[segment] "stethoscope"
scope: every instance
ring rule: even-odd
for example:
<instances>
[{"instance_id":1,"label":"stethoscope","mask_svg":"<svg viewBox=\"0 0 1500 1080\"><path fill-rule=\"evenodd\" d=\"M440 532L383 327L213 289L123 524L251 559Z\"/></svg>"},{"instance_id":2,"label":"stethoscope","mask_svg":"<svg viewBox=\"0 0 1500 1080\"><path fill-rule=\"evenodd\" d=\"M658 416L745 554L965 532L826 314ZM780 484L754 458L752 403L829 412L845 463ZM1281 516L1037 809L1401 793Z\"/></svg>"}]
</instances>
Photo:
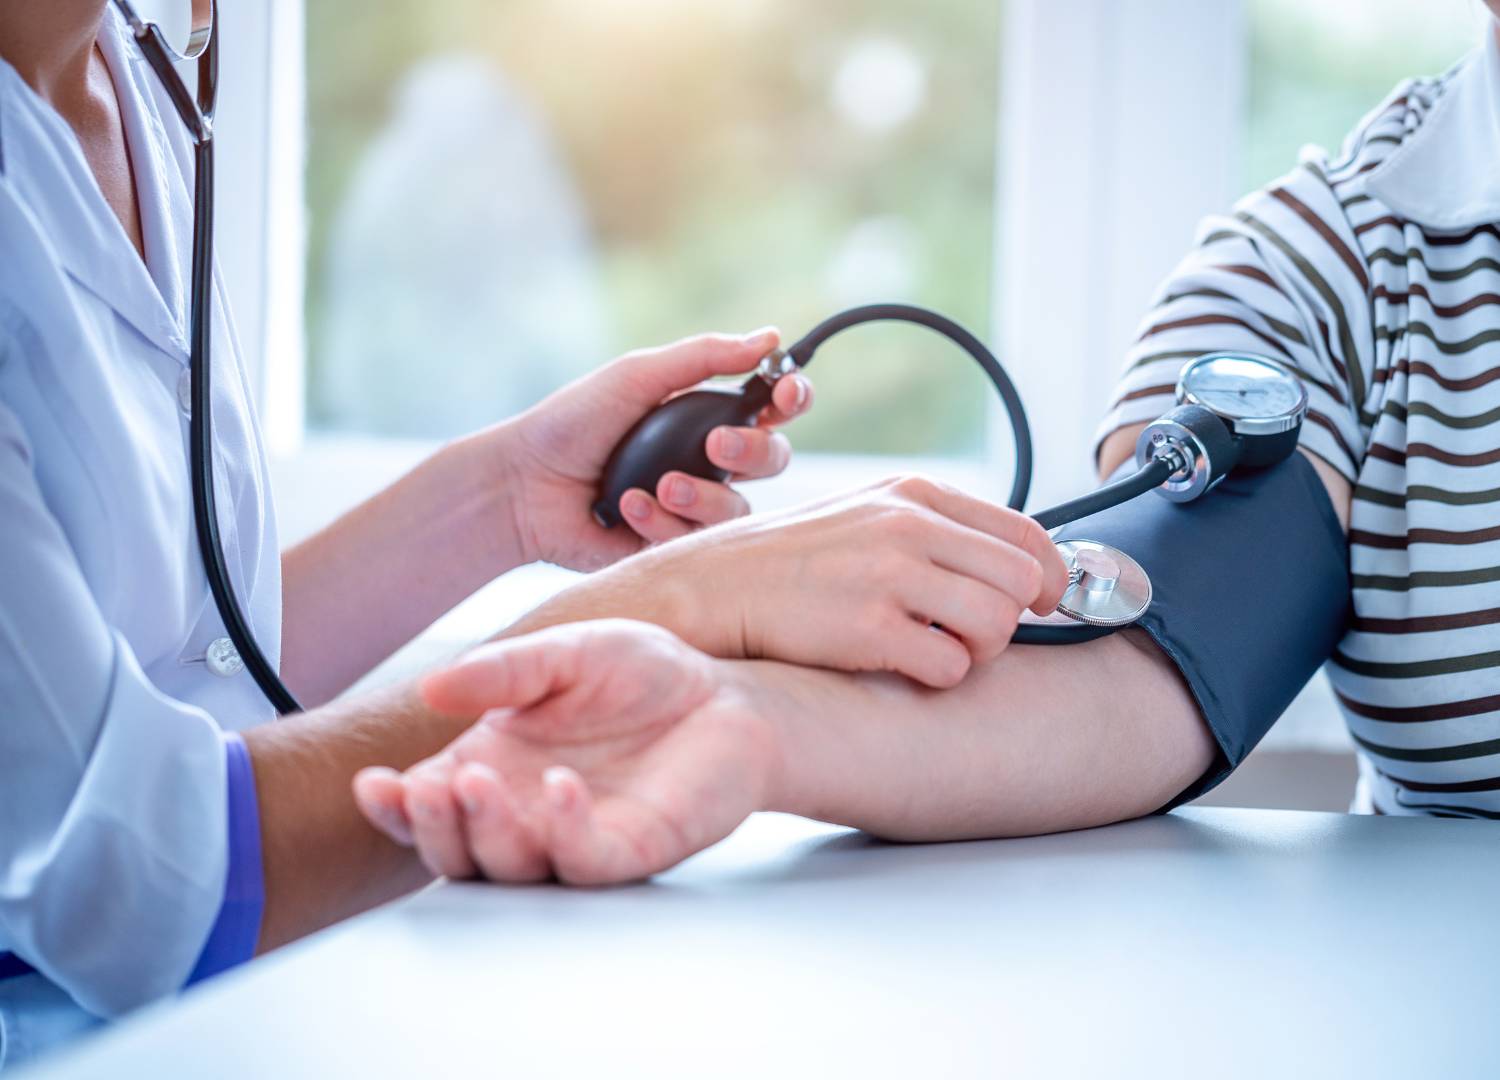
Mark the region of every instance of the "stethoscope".
<instances>
[{"instance_id":1,"label":"stethoscope","mask_svg":"<svg viewBox=\"0 0 1500 1080\"><path fill-rule=\"evenodd\" d=\"M139 48L162 83L193 142L195 167L189 344L190 398L189 437L190 476L197 543L214 602L240 660L272 705L282 714L301 711L300 705L261 650L237 601L227 570L219 529L212 467L211 364L211 302L213 278L214 165L213 124L217 94L218 56L214 24L216 13L214 0L191 0L191 23L182 34L165 35L155 19L141 17L131 0L113 0L132 31ZM198 60L197 94L189 90L173 65L186 60Z\"/></svg>"},{"instance_id":2,"label":"stethoscope","mask_svg":"<svg viewBox=\"0 0 1500 1080\"><path fill-rule=\"evenodd\" d=\"M1176 406L1141 432L1136 449L1134 474L1033 516L1050 531L1154 491L1177 503L1197 500L1237 468L1267 468L1293 453L1308 404L1307 392L1293 371L1271 359L1247 354L1217 353L1196 358L1182 370L1176 388ZM212 126L217 87L217 46L213 32L214 0L191 0L192 22L185 49L170 46L155 22L140 17L130 0L114 0L192 137L195 151L195 204L192 252L190 472L198 546L216 607L247 671L280 714L300 711L299 704L260 649L233 593L219 536L212 467L210 331L214 192ZM706 459L705 438L715 427L751 425L770 402L776 381L810 364L817 349L834 335L863 324L893 320L927 327L951 341L978 363L1001 398L1012 427L1016 467L1007 506L1021 511L1030 489L1033 455L1030 429L1018 391L992 352L968 330L945 316L917 306L893 303L856 307L825 320L790 347L765 356L756 372L736 387L709 386L675 396L645 416L624 437L607 462L594 516L606 528L620 523L619 498L632 487L652 491L670 470L723 482L729 476ZM1057 545L1070 569L1070 583L1058 609L1062 624L1022 625L1013 641L1051 644L1084 641L1137 622L1152 603L1150 578L1135 560L1110 545L1088 540L1064 540ZM176 61L199 60L198 93L190 92L173 66Z\"/></svg>"}]
</instances>

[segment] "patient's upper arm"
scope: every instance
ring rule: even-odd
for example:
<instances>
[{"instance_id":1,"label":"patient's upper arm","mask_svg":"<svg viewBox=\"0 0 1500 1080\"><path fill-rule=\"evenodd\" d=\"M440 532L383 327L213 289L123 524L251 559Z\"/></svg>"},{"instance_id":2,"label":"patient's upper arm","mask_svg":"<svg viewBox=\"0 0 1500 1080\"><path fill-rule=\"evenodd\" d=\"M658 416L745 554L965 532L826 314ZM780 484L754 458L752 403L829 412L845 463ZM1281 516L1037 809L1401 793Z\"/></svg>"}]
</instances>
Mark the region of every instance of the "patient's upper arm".
<instances>
[{"instance_id":1,"label":"patient's upper arm","mask_svg":"<svg viewBox=\"0 0 1500 1080\"><path fill-rule=\"evenodd\" d=\"M1348 549L1345 537L1351 493L1350 483L1315 453L1268 470L1237 473L1223 480L1223 488L1183 507L1149 496L1061 530L1061 538L1090 538L1115 545L1136 558L1152 578L1155 596L1132 641L1153 663L1173 668L1191 695L1191 705L1220 749L1209 769L1170 801L1202 793L1237 767L1335 648L1346 623L1348 607ZM1125 462L1143 425L1137 423L1111 433L1100 445L1099 466L1108 475ZM1182 695L1167 695L1178 709Z\"/></svg>"}]
</instances>

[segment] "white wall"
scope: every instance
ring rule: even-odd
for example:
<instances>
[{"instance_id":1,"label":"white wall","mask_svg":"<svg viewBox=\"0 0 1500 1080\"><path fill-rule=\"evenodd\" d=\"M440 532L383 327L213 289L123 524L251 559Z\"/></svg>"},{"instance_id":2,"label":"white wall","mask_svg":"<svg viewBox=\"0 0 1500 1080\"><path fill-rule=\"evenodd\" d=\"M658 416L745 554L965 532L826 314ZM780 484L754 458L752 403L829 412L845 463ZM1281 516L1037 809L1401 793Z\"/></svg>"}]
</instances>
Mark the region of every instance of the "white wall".
<instances>
[{"instance_id":1,"label":"white wall","mask_svg":"<svg viewBox=\"0 0 1500 1080\"><path fill-rule=\"evenodd\" d=\"M1237 198L1247 62L1242 0L1007 0L1004 35L998 174L996 327L1002 361L1013 371L1031 415L1039 460L1030 506L1044 507L1077 493L1093 481L1087 450L1126 351L1155 287L1188 249L1198 219ZM1010 438L1001 420L995 437Z\"/></svg>"}]
</instances>

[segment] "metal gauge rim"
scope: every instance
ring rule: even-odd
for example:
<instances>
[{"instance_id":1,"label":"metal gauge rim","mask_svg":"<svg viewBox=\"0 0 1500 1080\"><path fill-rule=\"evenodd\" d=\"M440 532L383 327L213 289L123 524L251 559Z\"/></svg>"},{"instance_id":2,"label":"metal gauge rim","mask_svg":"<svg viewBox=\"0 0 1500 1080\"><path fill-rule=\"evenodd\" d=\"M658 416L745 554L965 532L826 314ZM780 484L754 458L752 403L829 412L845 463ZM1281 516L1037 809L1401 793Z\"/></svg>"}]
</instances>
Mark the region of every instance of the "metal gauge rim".
<instances>
[{"instance_id":1,"label":"metal gauge rim","mask_svg":"<svg viewBox=\"0 0 1500 1080\"><path fill-rule=\"evenodd\" d=\"M1182 369L1176 387L1176 398L1179 404L1194 404L1208 409L1227 423L1237 436L1275 435L1290 431L1302 423L1308 408L1308 395L1301 379L1287 366L1270 358L1251 353L1219 352L1197 357ZM1220 360L1232 360L1266 369L1267 375L1292 388L1297 402L1289 409L1263 416L1240 416L1227 413L1202 397L1192 384L1202 371Z\"/></svg>"},{"instance_id":2,"label":"metal gauge rim","mask_svg":"<svg viewBox=\"0 0 1500 1080\"><path fill-rule=\"evenodd\" d=\"M1138 621L1149 608L1153 593L1149 576L1135 560L1118 549L1100 542L1088 540L1063 540L1055 544L1070 568L1073 579L1056 609L1073 620L1096 627L1123 627ZM1118 567L1118 577L1113 587L1106 593L1090 591L1079 580L1075 570L1080 552L1105 556Z\"/></svg>"}]
</instances>

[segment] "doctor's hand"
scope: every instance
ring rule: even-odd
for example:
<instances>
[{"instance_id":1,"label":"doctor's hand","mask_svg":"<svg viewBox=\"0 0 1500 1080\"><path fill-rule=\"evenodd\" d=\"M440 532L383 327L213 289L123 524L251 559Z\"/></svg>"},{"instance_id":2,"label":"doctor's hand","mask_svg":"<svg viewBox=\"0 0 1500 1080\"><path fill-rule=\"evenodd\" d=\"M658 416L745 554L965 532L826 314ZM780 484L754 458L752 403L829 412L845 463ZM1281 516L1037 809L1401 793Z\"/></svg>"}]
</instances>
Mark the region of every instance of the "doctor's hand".
<instances>
[{"instance_id":1,"label":"doctor's hand","mask_svg":"<svg viewBox=\"0 0 1500 1080\"><path fill-rule=\"evenodd\" d=\"M355 800L372 824L398 843L414 847L433 874L520 882L556 878L572 884L602 884L639 879L661 871L729 834L751 812L765 806L775 751L774 732L754 702L749 680L736 680L729 664L708 658L659 627L619 620L577 624L482 647L422 682L423 697L438 711L478 721L443 752L401 773L382 768L364 769L354 779Z\"/></svg>"},{"instance_id":2,"label":"doctor's hand","mask_svg":"<svg viewBox=\"0 0 1500 1080\"><path fill-rule=\"evenodd\" d=\"M703 652L726 659L766 659L850 671L892 671L934 688L949 688L1008 646L1024 609L1043 615L1052 613L1068 585L1067 565L1040 525L1032 518L920 476L904 476L779 512L754 515L657 548L574 585L520 620L516 632L591 618L630 617L663 625Z\"/></svg>"},{"instance_id":3,"label":"doctor's hand","mask_svg":"<svg viewBox=\"0 0 1500 1080\"><path fill-rule=\"evenodd\" d=\"M561 389L524 414L479 436L497 438L493 456L508 497L522 561L543 560L574 569L594 570L632 554L652 542L670 539L748 513L748 502L732 487L679 473L666 474L653 492L636 489L626 493L621 503L624 526L609 530L598 525L591 513L606 462L620 439L652 408L711 377L748 373L779 344L777 331L768 329L742 336L702 335L663 347L632 352ZM769 477L782 471L790 459L790 444L774 428L807 410L812 400L811 384L799 374L778 381L771 406L761 414L755 427L715 429L707 439L707 457L737 480Z\"/></svg>"}]
</instances>

